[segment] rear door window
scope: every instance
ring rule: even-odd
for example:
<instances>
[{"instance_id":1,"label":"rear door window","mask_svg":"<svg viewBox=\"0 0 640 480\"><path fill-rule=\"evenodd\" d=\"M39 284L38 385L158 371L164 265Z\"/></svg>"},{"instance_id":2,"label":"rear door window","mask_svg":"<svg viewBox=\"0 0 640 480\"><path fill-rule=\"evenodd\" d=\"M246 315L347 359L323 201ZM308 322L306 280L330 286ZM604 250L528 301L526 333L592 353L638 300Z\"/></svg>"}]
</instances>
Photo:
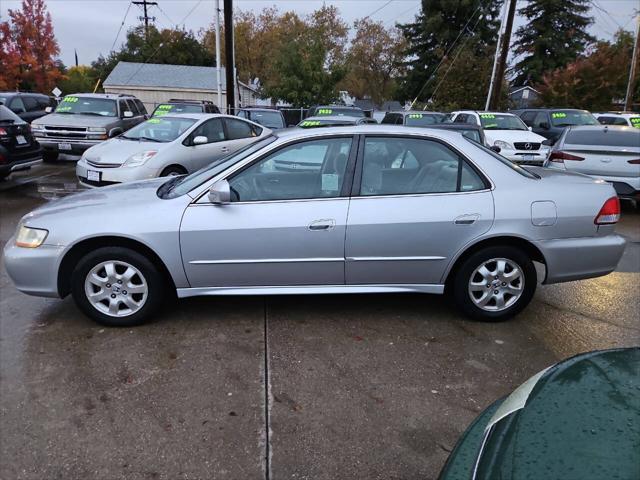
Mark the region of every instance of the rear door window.
<instances>
[{"instance_id":1,"label":"rear door window","mask_svg":"<svg viewBox=\"0 0 640 480\"><path fill-rule=\"evenodd\" d=\"M228 140L242 139L256 136L254 129L252 129L250 124L241 120L226 118L224 120L226 125L227 133Z\"/></svg>"},{"instance_id":2,"label":"rear door window","mask_svg":"<svg viewBox=\"0 0 640 480\"><path fill-rule=\"evenodd\" d=\"M23 101L25 108L27 112L34 112L39 111L39 107L36 98L29 96L23 96Z\"/></svg>"},{"instance_id":3,"label":"rear door window","mask_svg":"<svg viewBox=\"0 0 640 480\"><path fill-rule=\"evenodd\" d=\"M22 113L26 112L26 108L23 101L21 97L14 97L9 105L9 108L15 113Z\"/></svg>"},{"instance_id":4,"label":"rear door window","mask_svg":"<svg viewBox=\"0 0 640 480\"><path fill-rule=\"evenodd\" d=\"M198 136L203 136L207 138L207 143L213 143L225 140L225 136L221 119L216 118L207 121L202 124L196 128L190 136L192 139Z\"/></svg>"},{"instance_id":5,"label":"rear door window","mask_svg":"<svg viewBox=\"0 0 640 480\"><path fill-rule=\"evenodd\" d=\"M549 125L548 117L547 112L540 111L542 112L537 112L534 118L532 127L537 128L541 128L543 124Z\"/></svg>"}]
</instances>

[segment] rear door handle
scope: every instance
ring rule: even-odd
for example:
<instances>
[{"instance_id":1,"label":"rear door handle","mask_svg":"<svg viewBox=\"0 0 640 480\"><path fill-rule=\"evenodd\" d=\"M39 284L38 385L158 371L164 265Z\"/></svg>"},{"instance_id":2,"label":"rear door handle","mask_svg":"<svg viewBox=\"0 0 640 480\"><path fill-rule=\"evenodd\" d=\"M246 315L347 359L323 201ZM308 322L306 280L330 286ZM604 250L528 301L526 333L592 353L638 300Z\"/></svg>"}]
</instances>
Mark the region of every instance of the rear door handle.
<instances>
[{"instance_id":1,"label":"rear door handle","mask_svg":"<svg viewBox=\"0 0 640 480\"><path fill-rule=\"evenodd\" d=\"M308 229L312 231L317 231L328 230L332 229L335 225L335 219L320 219L312 222L308 225Z\"/></svg>"},{"instance_id":2,"label":"rear door handle","mask_svg":"<svg viewBox=\"0 0 640 480\"><path fill-rule=\"evenodd\" d=\"M479 214L466 214L458 216L454 220L454 224L459 225L470 225L476 222L480 216Z\"/></svg>"}]
</instances>

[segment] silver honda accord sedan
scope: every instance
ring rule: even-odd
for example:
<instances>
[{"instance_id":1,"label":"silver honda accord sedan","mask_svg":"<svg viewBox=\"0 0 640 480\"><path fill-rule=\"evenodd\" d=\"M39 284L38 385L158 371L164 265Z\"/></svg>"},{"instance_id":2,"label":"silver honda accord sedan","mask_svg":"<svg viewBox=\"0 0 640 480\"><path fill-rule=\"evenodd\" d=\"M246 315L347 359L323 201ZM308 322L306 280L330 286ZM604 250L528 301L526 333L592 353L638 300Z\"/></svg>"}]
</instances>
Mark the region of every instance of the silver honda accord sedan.
<instances>
[{"instance_id":1,"label":"silver honda accord sedan","mask_svg":"<svg viewBox=\"0 0 640 480\"><path fill-rule=\"evenodd\" d=\"M575 173L532 167L525 169L451 130L364 125L323 129L279 131L190 175L136 182L83 192L48 204L24 216L4 250L5 267L18 289L30 295L61 297L71 294L84 314L107 326L131 326L152 318L172 291L180 298L202 295L247 295L398 292L447 293L466 316L494 322L516 315L530 302L539 280L534 262L544 265L543 283L548 284L606 275L614 270L624 250L625 240L613 232L621 210L611 184Z\"/></svg>"}]
</instances>

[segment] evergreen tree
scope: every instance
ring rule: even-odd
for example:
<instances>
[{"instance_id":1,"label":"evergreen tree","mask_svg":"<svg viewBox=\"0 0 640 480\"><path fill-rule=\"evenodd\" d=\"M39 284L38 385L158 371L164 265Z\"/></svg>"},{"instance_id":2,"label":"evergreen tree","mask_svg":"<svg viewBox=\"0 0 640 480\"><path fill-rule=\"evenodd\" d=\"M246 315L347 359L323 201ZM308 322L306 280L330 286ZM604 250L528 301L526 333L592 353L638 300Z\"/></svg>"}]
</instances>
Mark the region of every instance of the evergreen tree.
<instances>
[{"instance_id":1,"label":"evergreen tree","mask_svg":"<svg viewBox=\"0 0 640 480\"><path fill-rule=\"evenodd\" d=\"M482 49L488 45L495 45L497 38L501 0L422 0L421 11L413 23L398 25L406 39L408 47L405 53L409 60L406 62L407 74L401 85L401 96L405 99L413 100L433 74L438 64L442 60L460 33L461 35L455 47L448 55L453 55L456 49L469 37L475 37L468 43L474 47ZM429 100L435 84L433 77L419 96L419 100ZM485 54L481 50L474 52L479 55Z\"/></svg>"},{"instance_id":2,"label":"evergreen tree","mask_svg":"<svg viewBox=\"0 0 640 480\"><path fill-rule=\"evenodd\" d=\"M542 81L544 74L565 66L576 59L594 39L585 29L593 22L593 18L587 15L589 11L589 0L532 0L517 13L527 19L527 23L516 31L517 40L514 44L514 53L521 58L516 64L513 69L516 75L513 83L518 86L526 84L536 84Z\"/></svg>"}]
</instances>

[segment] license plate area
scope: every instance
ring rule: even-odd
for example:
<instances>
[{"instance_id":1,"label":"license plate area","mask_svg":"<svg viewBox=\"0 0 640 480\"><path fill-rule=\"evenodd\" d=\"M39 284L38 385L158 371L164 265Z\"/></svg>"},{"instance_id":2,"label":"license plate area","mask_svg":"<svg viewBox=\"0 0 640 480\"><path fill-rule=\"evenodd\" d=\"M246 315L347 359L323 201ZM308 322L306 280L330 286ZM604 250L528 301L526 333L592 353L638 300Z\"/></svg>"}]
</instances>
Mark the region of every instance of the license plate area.
<instances>
[{"instance_id":1,"label":"license plate area","mask_svg":"<svg viewBox=\"0 0 640 480\"><path fill-rule=\"evenodd\" d=\"M91 170L87 170L87 180L91 181L100 182L101 180L101 172Z\"/></svg>"},{"instance_id":2,"label":"license plate area","mask_svg":"<svg viewBox=\"0 0 640 480\"><path fill-rule=\"evenodd\" d=\"M28 143L26 139L23 135L17 135L16 137L16 141L18 145L25 145Z\"/></svg>"},{"instance_id":3,"label":"license plate area","mask_svg":"<svg viewBox=\"0 0 640 480\"><path fill-rule=\"evenodd\" d=\"M72 149L72 145L69 143L59 143L58 146L59 150L64 151L71 151Z\"/></svg>"}]
</instances>

